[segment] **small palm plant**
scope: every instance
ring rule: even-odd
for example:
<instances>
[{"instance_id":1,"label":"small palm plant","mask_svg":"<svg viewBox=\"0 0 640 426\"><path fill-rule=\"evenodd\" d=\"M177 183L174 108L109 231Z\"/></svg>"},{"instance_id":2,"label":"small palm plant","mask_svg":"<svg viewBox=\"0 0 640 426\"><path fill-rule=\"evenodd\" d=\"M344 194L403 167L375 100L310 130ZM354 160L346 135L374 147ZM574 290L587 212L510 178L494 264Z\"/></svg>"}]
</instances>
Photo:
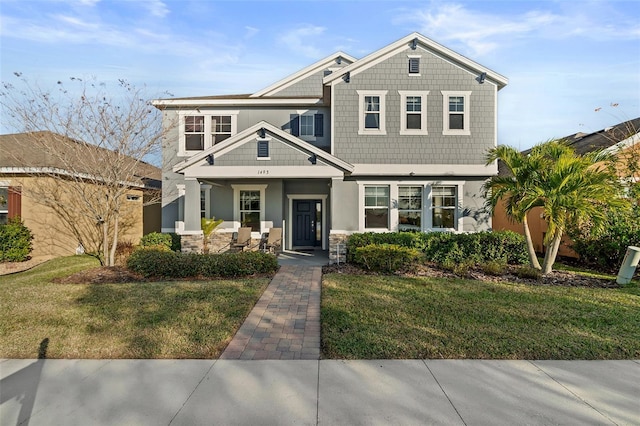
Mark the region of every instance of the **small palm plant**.
<instances>
[{"instance_id":1,"label":"small palm plant","mask_svg":"<svg viewBox=\"0 0 640 426\"><path fill-rule=\"evenodd\" d=\"M203 232L204 238L203 245L203 249L204 253L209 253L209 247L210 237L214 230L225 220L221 219L215 219L215 217L209 218L211 219L205 218L201 218L201 228Z\"/></svg>"}]
</instances>

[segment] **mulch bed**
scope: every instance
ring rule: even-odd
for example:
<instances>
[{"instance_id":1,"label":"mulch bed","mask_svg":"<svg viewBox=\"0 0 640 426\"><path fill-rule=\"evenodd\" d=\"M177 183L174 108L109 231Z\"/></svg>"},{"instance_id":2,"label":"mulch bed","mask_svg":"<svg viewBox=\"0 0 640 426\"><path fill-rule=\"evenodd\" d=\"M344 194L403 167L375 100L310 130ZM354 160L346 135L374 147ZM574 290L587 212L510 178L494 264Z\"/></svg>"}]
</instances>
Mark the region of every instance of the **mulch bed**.
<instances>
[{"instance_id":1,"label":"mulch bed","mask_svg":"<svg viewBox=\"0 0 640 426\"><path fill-rule=\"evenodd\" d=\"M421 265L412 269L413 270L394 274L399 276L414 277L457 278L472 279L487 282L503 282L520 283L529 285L548 286L584 287L603 288L618 288L620 287L615 280L610 280L586 276L566 271L554 271L537 279L521 278L515 274L517 267L509 266L504 275L498 276L490 275L485 273L480 269L470 269L465 276L456 275L452 272L438 268L434 265ZM356 275L378 275L377 273L364 270L351 264L334 265L323 266L323 273L342 273Z\"/></svg>"},{"instance_id":2,"label":"mulch bed","mask_svg":"<svg viewBox=\"0 0 640 426\"><path fill-rule=\"evenodd\" d=\"M114 283L124 283L148 281L142 276L134 273L121 266L115 266L111 267L98 267L79 272L69 276L52 280L54 283L69 284L84 284L89 283L93 284Z\"/></svg>"}]
</instances>

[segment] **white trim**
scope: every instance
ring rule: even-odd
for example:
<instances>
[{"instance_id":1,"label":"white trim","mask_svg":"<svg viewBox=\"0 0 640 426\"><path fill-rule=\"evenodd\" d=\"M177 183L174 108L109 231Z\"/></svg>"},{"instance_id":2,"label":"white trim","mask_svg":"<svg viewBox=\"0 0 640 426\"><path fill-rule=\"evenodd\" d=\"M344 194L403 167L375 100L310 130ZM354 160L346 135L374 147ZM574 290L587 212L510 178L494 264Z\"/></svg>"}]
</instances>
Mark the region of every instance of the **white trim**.
<instances>
[{"instance_id":1,"label":"white trim","mask_svg":"<svg viewBox=\"0 0 640 426\"><path fill-rule=\"evenodd\" d=\"M491 176L497 174L497 163L495 162L489 165L479 164L354 164L353 176L361 175L384 176Z\"/></svg>"},{"instance_id":2,"label":"white trim","mask_svg":"<svg viewBox=\"0 0 640 426\"><path fill-rule=\"evenodd\" d=\"M326 194L287 194L288 204L288 212L289 222L287 225L287 236L286 241L288 249L292 249L293 222L292 218L293 212L293 200L321 200L322 204L322 239L321 243L322 250L327 250L327 245L328 235L327 230L328 216L326 208L328 195Z\"/></svg>"},{"instance_id":3,"label":"white trim","mask_svg":"<svg viewBox=\"0 0 640 426\"><path fill-rule=\"evenodd\" d=\"M178 156L191 156L205 151L214 145L212 142L212 138L213 130L211 124L211 117L216 116L229 116L231 119L231 126L230 137L233 137L237 132L237 119L239 114L239 110L207 110L203 111L195 110L178 111L179 118L178 122L179 124L178 133L179 135ZM188 116L200 116L204 117L204 128L203 132L204 138L204 146L203 150L186 150L185 117Z\"/></svg>"},{"instance_id":4,"label":"white trim","mask_svg":"<svg viewBox=\"0 0 640 426\"><path fill-rule=\"evenodd\" d=\"M399 209L397 208L399 192L398 187L404 186L423 187L423 193L422 218L421 225L421 232L462 232L463 228L463 217L462 213L464 208L463 203L465 181L455 180L422 180L418 181L408 180L379 180L373 181L361 180L357 180L358 190L358 231L350 231L353 232L393 232L398 231L399 225ZM455 210L457 227L454 229L432 228L431 186L456 186L457 205ZM389 228L365 228L364 223L364 190L365 186L385 186L389 187ZM333 231L330 233L343 233L347 231Z\"/></svg>"},{"instance_id":5,"label":"white trim","mask_svg":"<svg viewBox=\"0 0 640 426\"><path fill-rule=\"evenodd\" d=\"M316 73L327 69L331 69L330 64L337 62L338 57L351 63L355 62L356 59L345 53L339 51L312 64L281 80L251 95L252 99L263 96L271 96L303 80Z\"/></svg>"},{"instance_id":6,"label":"white trim","mask_svg":"<svg viewBox=\"0 0 640 426\"><path fill-rule=\"evenodd\" d=\"M164 99L154 100L151 104L157 107L164 107L173 106L178 107L182 106L189 107L198 107L237 106L275 106L290 105L301 106L299 105L320 106L324 103L322 97L311 97L309 98L219 98L205 98L183 99Z\"/></svg>"},{"instance_id":7,"label":"white trim","mask_svg":"<svg viewBox=\"0 0 640 426\"><path fill-rule=\"evenodd\" d=\"M252 231L252 238L260 238L262 233L268 229L265 218L266 214L266 199L265 195L268 184L232 184L231 186L234 191L233 203L234 201L233 210L234 223L241 227L240 214L240 209L239 205L240 199L240 191L260 191L260 231L257 233Z\"/></svg>"},{"instance_id":8,"label":"white trim","mask_svg":"<svg viewBox=\"0 0 640 426\"><path fill-rule=\"evenodd\" d=\"M198 165L198 163L204 163L205 158L210 154L222 155L242 145L251 141L255 141L255 135L258 130L263 128L271 134L277 137L279 141L288 145L293 148L298 149L307 154L314 154L322 161L328 165L336 169L336 172L350 172L354 169L352 165L330 154L325 151L298 138L276 127L265 121L260 122L230 138L177 164L173 168L173 172L194 175L187 170L193 168L203 169L202 164ZM210 172L205 172L206 176L211 177L216 177L214 172L223 168L219 166L212 166L206 165ZM306 168L312 173L316 173L312 171L316 166L312 168Z\"/></svg>"},{"instance_id":9,"label":"white trim","mask_svg":"<svg viewBox=\"0 0 640 426\"><path fill-rule=\"evenodd\" d=\"M401 95L400 110L401 118L400 135L428 135L427 122L427 98L430 92L428 91L410 91L400 90L397 92ZM407 129L407 119L406 101L408 96L419 97L421 98L421 129Z\"/></svg>"},{"instance_id":10,"label":"white trim","mask_svg":"<svg viewBox=\"0 0 640 426\"><path fill-rule=\"evenodd\" d=\"M86 173L75 172L53 167L20 167L0 166L0 173L13 174L53 174L63 176L67 176L84 179L93 180L100 182L110 182L110 180L105 179L100 176L96 176ZM159 189L158 187L148 186L142 183L122 181L123 180L116 182L120 185L136 188L144 189L146 188L155 189Z\"/></svg>"},{"instance_id":11,"label":"white trim","mask_svg":"<svg viewBox=\"0 0 640 426\"><path fill-rule=\"evenodd\" d=\"M470 113L471 109L470 104L471 91L441 91L443 98L443 135L471 135L470 126ZM449 97L463 97L464 101L464 111L462 112L463 118L463 129L449 129L449 117L450 113L449 108ZM493 127L497 127L497 125Z\"/></svg>"},{"instance_id":12,"label":"white trim","mask_svg":"<svg viewBox=\"0 0 640 426\"><path fill-rule=\"evenodd\" d=\"M616 155L631 147L637 143L640 143L640 133L635 133L629 137L607 148L602 151L603 154L614 154Z\"/></svg>"},{"instance_id":13,"label":"white trim","mask_svg":"<svg viewBox=\"0 0 640 426\"><path fill-rule=\"evenodd\" d=\"M416 54L408 54L407 57L410 60L408 61L409 63L411 59L418 59L419 67L419 72L417 73L410 73L409 71L409 67L407 68L407 72L408 76L421 76L421 69L422 63L421 59L422 55Z\"/></svg>"},{"instance_id":14,"label":"white trim","mask_svg":"<svg viewBox=\"0 0 640 426\"><path fill-rule=\"evenodd\" d=\"M346 73L350 73L352 77L381 62L403 51L410 49L409 45L415 39L419 40L418 47L436 55L469 73L471 77L486 71L487 75L485 82L496 85L500 89L508 84L507 78L479 64L416 32L414 32L391 44L381 49L377 50L363 58L323 78L323 84L340 83L342 78Z\"/></svg>"},{"instance_id":15,"label":"white trim","mask_svg":"<svg viewBox=\"0 0 640 426\"><path fill-rule=\"evenodd\" d=\"M200 187L201 195L204 191L205 201L204 199L205 205L205 217L207 218L211 218L211 191L212 185L206 184L202 184L201 182ZM201 209L201 213L202 215L202 211Z\"/></svg>"},{"instance_id":16,"label":"white trim","mask_svg":"<svg viewBox=\"0 0 640 426\"><path fill-rule=\"evenodd\" d=\"M359 98L358 115L359 113L359 124L358 135L386 135L386 98L387 90L357 90ZM375 96L379 97L379 128L375 128L371 129L365 128L365 116L367 112L364 109L364 101L366 96Z\"/></svg>"}]
</instances>

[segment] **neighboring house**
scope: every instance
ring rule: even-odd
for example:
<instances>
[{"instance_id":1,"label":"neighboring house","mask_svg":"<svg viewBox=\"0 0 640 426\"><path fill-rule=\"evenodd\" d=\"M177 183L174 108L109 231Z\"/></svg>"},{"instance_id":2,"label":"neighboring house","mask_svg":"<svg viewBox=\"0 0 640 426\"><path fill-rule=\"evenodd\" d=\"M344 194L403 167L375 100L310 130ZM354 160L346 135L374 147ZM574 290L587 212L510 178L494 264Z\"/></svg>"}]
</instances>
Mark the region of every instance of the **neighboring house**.
<instances>
[{"instance_id":1,"label":"neighboring house","mask_svg":"<svg viewBox=\"0 0 640 426\"><path fill-rule=\"evenodd\" d=\"M492 219L485 209L481 188L486 179L497 172L496 164L485 166L486 151L496 145L498 91L508 83L505 77L415 32L359 60L339 51L254 94L163 99L153 102L162 112L166 133L163 145L163 174L162 231L182 234L183 248L201 250L200 218L214 216L225 221L214 235L223 242L241 226L251 226L255 239L272 227L284 228L284 249L320 248L335 256L337 245L353 233L407 230L464 232L490 229Z\"/></svg>"},{"instance_id":2,"label":"neighboring house","mask_svg":"<svg viewBox=\"0 0 640 426\"><path fill-rule=\"evenodd\" d=\"M640 177L637 173L640 169L640 118L635 118L589 134L585 133L578 133L562 138L567 144L575 149L576 153L582 154L599 150L617 155L618 161L618 169L621 176L629 177L628 163L632 162L637 163L635 176L630 177L638 181ZM528 222L535 250L540 253L544 253L544 246L543 242L548 226L542 215L542 209L537 207L527 214ZM511 230L523 234L522 224L511 221L507 216L503 205L499 202L493 214L493 229L498 230ZM568 236L564 235L558 251L559 255L567 257L579 257L571 248L572 242ZM499 167L499 174L509 174L505 166L500 162Z\"/></svg>"},{"instance_id":3,"label":"neighboring house","mask_svg":"<svg viewBox=\"0 0 640 426\"><path fill-rule=\"evenodd\" d=\"M56 141L63 137L49 132L38 132L31 134L26 133L18 134L0 135L0 223L5 223L11 218L19 216L34 235L32 257L55 257L75 254L79 244L79 238L64 222L86 220L85 218L70 216L63 218L67 213L60 213L38 201L38 195L45 191L59 191L61 199L68 201L69 205L82 205L81 197L86 194L76 193L77 187L64 180L51 177L52 173L63 175L72 173L65 165L65 161L74 161L73 173L91 173L90 169L83 170L83 163L92 157L99 158L116 154L101 148L93 147L87 150L85 145L65 138L69 143L61 144L56 151L59 157L43 151L34 140L38 139ZM144 207L144 200L149 201L149 197L157 197L160 189L161 169L142 162L136 169L136 182L132 182L127 195L127 202L122 217L122 231L119 240L137 244L143 234L160 230L160 202ZM90 183L86 182L87 194L91 192ZM86 226L97 226L93 223Z\"/></svg>"}]
</instances>

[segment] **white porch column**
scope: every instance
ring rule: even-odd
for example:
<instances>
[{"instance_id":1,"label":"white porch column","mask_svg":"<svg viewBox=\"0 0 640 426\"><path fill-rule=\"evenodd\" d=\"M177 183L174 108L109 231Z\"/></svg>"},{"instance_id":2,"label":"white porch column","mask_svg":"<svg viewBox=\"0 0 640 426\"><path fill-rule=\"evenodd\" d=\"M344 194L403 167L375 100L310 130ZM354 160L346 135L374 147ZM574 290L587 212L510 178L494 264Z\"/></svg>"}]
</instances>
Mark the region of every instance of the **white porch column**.
<instances>
[{"instance_id":1,"label":"white porch column","mask_svg":"<svg viewBox=\"0 0 640 426\"><path fill-rule=\"evenodd\" d=\"M200 185L197 179L190 179L188 177L185 181L184 210L184 234L201 234L200 209Z\"/></svg>"}]
</instances>

